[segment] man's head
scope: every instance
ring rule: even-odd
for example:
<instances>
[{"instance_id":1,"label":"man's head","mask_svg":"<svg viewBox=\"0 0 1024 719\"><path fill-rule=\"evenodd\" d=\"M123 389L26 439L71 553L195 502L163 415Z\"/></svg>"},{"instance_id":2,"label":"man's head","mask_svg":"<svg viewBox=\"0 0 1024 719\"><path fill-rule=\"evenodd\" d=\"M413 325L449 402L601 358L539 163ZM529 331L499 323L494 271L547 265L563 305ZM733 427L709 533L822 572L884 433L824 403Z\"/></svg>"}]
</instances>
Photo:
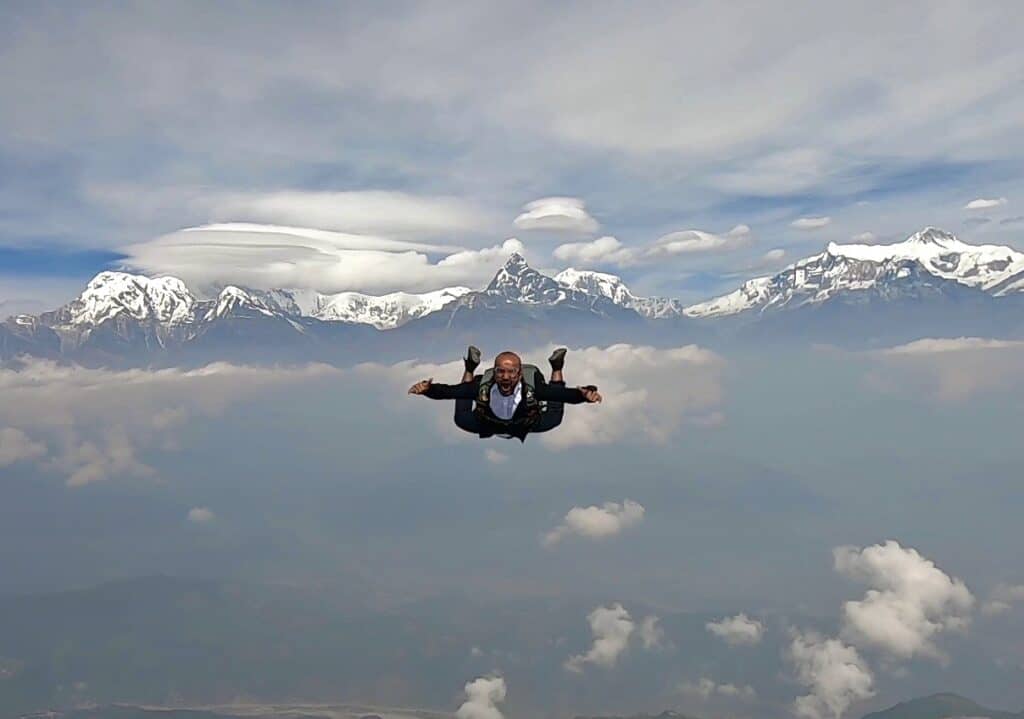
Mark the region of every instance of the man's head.
<instances>
[{"instance_id":1,"label":"man's head","mask_svg":"<svg viewBox=\"0 0 1024 719\"><path fill-rule=\"evenodd\" d=\"M495 381L500 391L504 394L509 394L513 392L516 385L521 380L522 366L520 357L512 351L505 351L496 356L494 364L494 373Z\"/></svg>"}]
</instances>

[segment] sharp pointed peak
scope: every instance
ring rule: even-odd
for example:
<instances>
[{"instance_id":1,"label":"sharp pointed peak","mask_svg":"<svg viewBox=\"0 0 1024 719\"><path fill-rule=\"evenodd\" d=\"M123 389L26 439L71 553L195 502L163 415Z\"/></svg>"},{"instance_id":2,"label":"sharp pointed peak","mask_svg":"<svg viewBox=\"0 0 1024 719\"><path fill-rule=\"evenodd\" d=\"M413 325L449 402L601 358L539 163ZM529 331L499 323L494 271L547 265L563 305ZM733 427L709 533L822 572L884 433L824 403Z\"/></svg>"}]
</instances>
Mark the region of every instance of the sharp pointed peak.
<instances>
[{"instance_id":1,"label":"sharp pointed peak","mask_svg":"<svg viewBox=\"0 0 1024 719\"><path fill-rule=\"evenodd\" d=\"M951 241L957 241L956 235L936 227L928 226L910 236L906 241L911 243L926 244L940 244Z\"/></svg>"},{"instance_id":2,"label":"sharp pointed peak","mask_svg":"<svg viewBox=\"0 0 1024 719\"><path fill-rule=\"evenodd\" d=\"M503 266L506 268L514 268L529 267L528 263L523 255L517 251L513 251L506 260Z\"/></svg>"}]
</instances>

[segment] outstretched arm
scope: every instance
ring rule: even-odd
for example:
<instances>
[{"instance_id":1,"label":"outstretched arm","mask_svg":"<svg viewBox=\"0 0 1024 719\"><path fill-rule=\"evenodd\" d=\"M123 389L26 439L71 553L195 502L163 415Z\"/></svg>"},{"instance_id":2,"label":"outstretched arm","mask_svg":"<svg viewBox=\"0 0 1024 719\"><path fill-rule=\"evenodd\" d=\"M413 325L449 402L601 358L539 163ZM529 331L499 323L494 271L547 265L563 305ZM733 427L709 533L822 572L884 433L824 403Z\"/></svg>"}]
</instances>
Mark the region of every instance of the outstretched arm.
<instances>
[{"instance_id":1,"label":"outstretched arm","mask_svg":"<svg viewBox=\"0 0 1024 719\"><path fill-rule=\"evenodd\" d=\"M578 388L569 388L559 385L545 384L537 384L536 395L539 400L561 402L571 404L602 402L602 396L597 392L596 386L590 385Z\"/></svg>"},{"instance_id":2,"label":"outstretched arm","mask_svg":"<svg viewBox=\"0 0 1024 719\"><path fill-rule=\"evenodd\" d=\"M440 383L436 383L430 378L414 384L407 393L414 394L420 394L432 399L476 399L477 381L452 385Z\"/></svg>"}]
</instances>

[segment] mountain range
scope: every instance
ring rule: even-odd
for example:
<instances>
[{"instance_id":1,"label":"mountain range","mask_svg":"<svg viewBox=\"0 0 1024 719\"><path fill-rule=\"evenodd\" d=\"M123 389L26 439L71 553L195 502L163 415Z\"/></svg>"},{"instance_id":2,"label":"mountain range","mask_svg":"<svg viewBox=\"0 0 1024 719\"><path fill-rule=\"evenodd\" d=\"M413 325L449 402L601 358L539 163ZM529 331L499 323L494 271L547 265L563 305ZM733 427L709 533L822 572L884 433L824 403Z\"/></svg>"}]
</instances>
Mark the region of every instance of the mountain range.
<instances>
[{"instance_id":1,"label":"mountain range","mask_svg":"<svg viewBox=\"0 0 1024 719\"><path fill-rule=\"evenodd\" d=\"M77 298L54 311L8 318L0 327L0 361L27 355L98 365L168 365L226 359L357 361L423 354L466 341L512 346L521 341L699 343L820 341L872 346L930 337L964 336L1017 337L1024 335L1024 253L1002 246L968 244L939 229L927 228L896 244L880 245L830 243L823 252L797 261L774 275L751 279L729 294L689 306L675 299L636 296L617 275L569 268L551 277L532 268L520 254L513 253L482 290L458 286L421 294L401 292L375 296L352 292L324 294L308 290L224 287L213 296L201 297L179 279L106 271L93 278Z\"/></svg>"}]
</instances>

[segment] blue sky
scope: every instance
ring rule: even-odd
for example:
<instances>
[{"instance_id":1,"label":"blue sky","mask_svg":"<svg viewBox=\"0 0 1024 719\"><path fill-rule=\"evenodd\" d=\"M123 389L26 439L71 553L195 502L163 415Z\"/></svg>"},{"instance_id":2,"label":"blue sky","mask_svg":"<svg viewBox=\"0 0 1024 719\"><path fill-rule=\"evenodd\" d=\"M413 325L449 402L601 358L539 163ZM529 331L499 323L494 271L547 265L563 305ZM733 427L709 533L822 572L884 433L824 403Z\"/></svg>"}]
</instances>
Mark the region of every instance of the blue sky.
<instances>
[{"instance_id":1,"label":"blue sky","mask_svg":"<svg viewBox=\"0 0 1024 719\"><path fill-rule=\"evenodd\" d=\"M191 283L243 281L268 260L233 247L231 263L176 238L173 256L155 238L212 222L253 222L330 230L479 251L516 236L536 266L560 270L554 249L611 235L625 248L644 248L668 233L694 230L718 236L741 224L751 228L744 242L680 255L658 264L626 264L599 257L572 263L621 274L638 292L701 299L837 242L870 232L874 241L897 240L926 225L938 225L971 241L1024 246L1019 237L1022 193L1024 58L1011 19L1020 13L1015 3L850 6L797 3L783 13L754 6L569 4L367 5L306 4L300 14L274 4L224 3L203 7L94 4L86 8L44 3L9 4L0 37L5 111L0 120L0 286L5 302L57 303L74 294L89 274L119 263L151 274L175 272ZM322 290L434 289L453 275L402 267L355 287L347 275L287 277ZM551 196L577 198L598 225L584 232L576 225L524 227L513 222L527 203ZM487 255L455 279L479 285L501 260ZM829 217L828 224L811 231L790 226L799 217ZM978 198L1001 201L986 211L964 209ZM335 259L362 268L363 255L342 254ZM288 237L297 254L309 250L302 238ZM424 252L428 266L451 252ZM346 205L335 206L330 193L346 193Z\"/></svg>"}]
</instances>

